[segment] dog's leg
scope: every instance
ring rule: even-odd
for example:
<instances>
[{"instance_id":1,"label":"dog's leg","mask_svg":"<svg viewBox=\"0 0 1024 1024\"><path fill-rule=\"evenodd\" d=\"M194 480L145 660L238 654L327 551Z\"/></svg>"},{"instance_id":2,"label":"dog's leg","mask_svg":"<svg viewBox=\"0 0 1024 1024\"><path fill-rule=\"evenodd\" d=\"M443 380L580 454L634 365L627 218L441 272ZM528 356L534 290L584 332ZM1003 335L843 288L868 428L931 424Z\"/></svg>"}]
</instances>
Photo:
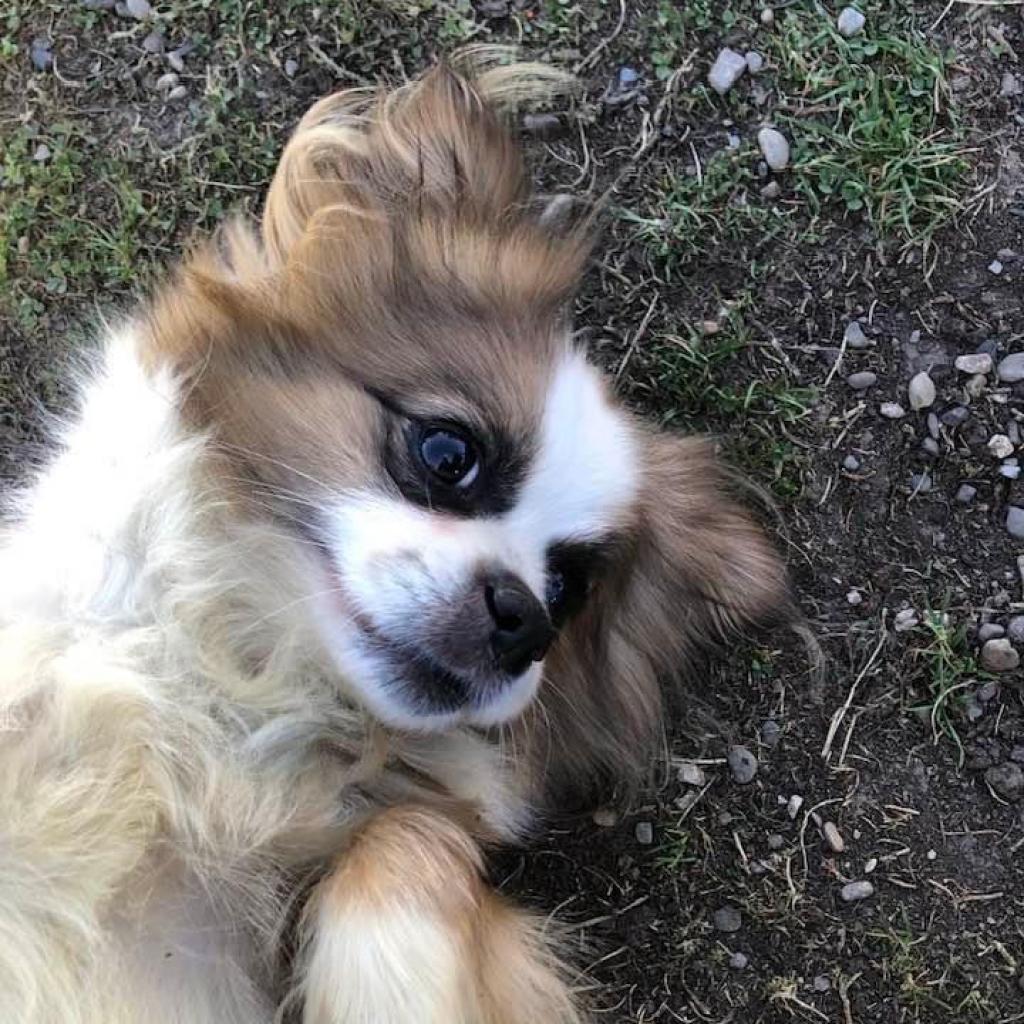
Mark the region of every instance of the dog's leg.
<instances>
[{"instance_id":1,"label":"dog's leg","mask_svg":"<svg viewBox=\"0 0 1024 1024\"><path fill-rule=\"evenodd\" d=\"M307 910L302 989L305 1024L580 1024L582 1019L538 921L506 904L482 879L480 854L470 835L443 815L419 808L399 808L380 813L364 827L331 874L319 885Z\"/></svg>"}]
</instances>

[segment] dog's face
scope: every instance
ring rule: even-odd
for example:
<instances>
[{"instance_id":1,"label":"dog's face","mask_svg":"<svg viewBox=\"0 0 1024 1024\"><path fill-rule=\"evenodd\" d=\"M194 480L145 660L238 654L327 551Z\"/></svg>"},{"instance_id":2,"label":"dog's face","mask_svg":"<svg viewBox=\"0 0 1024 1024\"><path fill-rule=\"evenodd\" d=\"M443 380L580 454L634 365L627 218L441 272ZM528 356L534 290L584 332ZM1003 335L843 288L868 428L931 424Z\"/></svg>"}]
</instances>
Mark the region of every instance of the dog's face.
<instances>
[{"instance_id":1,"label":"dog's face","mask_svg":"<svg viewBox=\"0 0 1024 1024\"><path fill-rule=\"evenodd\" d=\"M158 303L151 320L154 358L177 366L187 377L185 413L212 435L249 514L272 521L295 548L304 581L303 612L311 616L345 686L380 720L399 727L425 729L505 723L523 714L554 663L565 711L627 741L630 716L651 717L647 676L672 664L686 638L754 618L772 603L785 604L782 572L759 532L721 493L721 479L704 449L666 442L613 401L608 385L573 344L565 310L585 264L589 241L580 231L556 237L529 213L524 178L511 139L468 82L441 70L376 108L342 95L314 107L285 152L268 200L261 242L239 232L192 262L184 279Z\"/></svg>"}]
</instances>

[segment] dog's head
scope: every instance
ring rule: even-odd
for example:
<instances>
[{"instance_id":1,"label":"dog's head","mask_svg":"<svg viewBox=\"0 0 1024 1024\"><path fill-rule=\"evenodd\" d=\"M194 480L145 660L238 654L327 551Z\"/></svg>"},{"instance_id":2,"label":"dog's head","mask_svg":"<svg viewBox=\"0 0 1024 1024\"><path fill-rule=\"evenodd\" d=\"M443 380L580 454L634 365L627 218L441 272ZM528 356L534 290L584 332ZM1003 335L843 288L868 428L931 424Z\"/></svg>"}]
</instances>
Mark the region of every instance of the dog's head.
<instances>
[{"instance_id":1,"label":"dog's head","mask_svg":"<svg viewBox=\"0 0 1024 1024\"><path fill-rule=\"evenodd\" d=\"M286 149L268 198L261 240L236 227L190 262L181 281L157 302L150 320L151 357L179 369L187 416L210 432L251 515L275 520L309 581L306 604L347 688L378 718L398 727L432 729L463 723L485 726L514 720L548 686L547 713L588 720L624 745L653 714L654 699L639 679L673 665L694 637L745 624L787 607L783 572L762 535L726 494L721 473L702 444L658 435L625 410L573 342L567 312L591 245L585 229L553 232L535 215L515 145L492 107L493 96L545 84L537 68L513 68L466 78L443 66L395 93L332 96L311 109Z\"/></svg>"}]
</instances>

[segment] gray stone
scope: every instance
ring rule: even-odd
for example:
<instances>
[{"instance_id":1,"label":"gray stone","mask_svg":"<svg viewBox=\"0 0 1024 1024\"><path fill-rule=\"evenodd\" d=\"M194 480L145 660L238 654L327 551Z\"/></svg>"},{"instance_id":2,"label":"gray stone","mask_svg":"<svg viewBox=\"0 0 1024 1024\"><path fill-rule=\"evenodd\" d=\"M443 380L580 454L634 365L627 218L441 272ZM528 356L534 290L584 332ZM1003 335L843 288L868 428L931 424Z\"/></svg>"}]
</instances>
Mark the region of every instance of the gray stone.
<instances>
[{"instance_id":1,"label":"gray stone","mask_svg":"<svg viewBox=\"0 0 1024 1024\"><path fill-rule=\"evenodd\" d=\"M634 85L639 81L640 73L635 69L629 66L623 66L619 69L618 76L619 86L623 88L628 88Z\"/></svg>"},{"instance_id":2,"label":"gray stone","mask_svg":"<svg viewBox=\"0 0 1024 1024\"><path fill-rule=\"evenodd\" d=\"M708 81L711 86L718 94L723 95L727 93L747 69L747 64L743 55L729 48L724 48L718 55L708 74Z\"/></svg>"},{"instance_id":3,"label":"gray stone","mask_svg":"<svg viewBox=\"0 0 1024 1024\"><path fill-rule=\"evenodd\" d=\"M940 436L940 425L938 417L936 416L934 412L929 412L927 416L926 423L928 432L932 439L937 441Z\"/></svg>"},{"instance_id":4,"label":"gray stone","mask_svg":"<svg viewBox=\"0 0 1024 1024\"><path fill-rule=\"evenodd\" d=\"M989 640L999 638L1005 636L1005 629L1000 623L982 623L978 628L977 635L979 642L983 643Z\"/></svg>"},{"instance_id":5,"label":"gray stone","mask_svg":"<svg viewBox=\"0 0 1024 1024\"><path fill-rule=\"evenodd\" d=\"M878 379L877 374L871 371L862 371L851 374L847 379L848 386L855 390L865 390L875 385Z\"/></svg>"},{"instance_id":6,"label":"gray stone","mask_svg":"<svg viewBox=\"0 0 1024 1024\"><path fill-rule=\"evenodd\" d=\"M838 854L843 852L845 848L845 843L843 838L836 825L830 821L826 821L822 828L823 835L828 845L833 852Z\"/></svg>"},{"instance_id":7,"label":"gray stone","mask_svg":"<svg viewBox=\"0 0 1024 1024\"><path fill-rule=\"evenodd\" d=\"M999 468L999 474L1006 479L1015 480L1019 478L1021 474L1021 467L1016 459L1007 459Z\"/></svg>"},{"instance_id":8,"label":"gray stone","mask_svg":"<svg viewBox=\"0 0 1024 1024\"><path fill-rule=\"evenodd\" d=\"M184 71L184 60L182 55L177 49L168 53L166 57L168 63L174 71L180 73ZM287 70L287 61L286 68Z\"/></svg>"},{"instance_id":9,"label":"gray stone","mask_svg":"<svg viewBox=\"0 0 1024 1024\"><path fill-rule=\"evenodd\" d=\"M771 127L764 127L758 132L757 141L766 162L771 169L777 172L783 170L788 166L790 158L790 144L784 135L776 129Z\"/></svg>"},{"instance_id":10,"label":"gray stone","mask_svg":"<svg viewBox=\"0 0 1024 1024\"><path fill-rule=\"evenodd\" d=\"M531 113L523 116L523 126L526 131L538 138L549 138L558 134L562 128L562 122L558 115L551 113Z\"/></svg>"},{"instance_id":11,"label":"gray stone","mask_svg":"<svg viewBox=\"0 0 1024 1024\"><path fill-rule=\"evenodd\" d=\"M988 703L995 699L999 693L999 684L994 680L987 680L979 689L977 693L977 699L982 703Z\"/></svg>"},{"instance_id":12,"label":"gray stone","mask_svg":"<svg viewBox=\"0 0 1024 1024\"><path fill-rule=\"evenodd\" d=\"M289 78L294 78L299 69L299 63L293 58L287 58L284 63L284 73Z\"/></svg>"},{"instance_id":13,"label":"gray stone","mask_svg":"<svg viewBox=\"0 0 1024 1024\"><path fill-rule=\"evenodd\" d=\"M778 743L781 737L781 728L777 722L773 719L767 719L762 725L760 731L760 738L762 743L769 748L774 748Z\"/></svg>"},{"instance_id":14,"label":"gray stone","mask_svg":"<svg viewBox=\"0 0 1024 1024\"><path fill-rule=\"evenodd\" d=\"M852 607L860 606L863 602L863 597L859 591L855 589L852 589L847 592L846 597L847 603Z\"/></svg>"},{"instance_id":15,"label":"gray stone","mask_svg":"<svg viewBox=\"0 0 1024 1024\"><path fill-rule=\"evenodd\" d=\"M1020 663L1020 656L1007 638L1003 637L987 640L981 648L980 659L980 665L984 670L995 673L1000 673L1017 670Z\"/></svg>"},{"instance_id":16,"label":"gray stone","mask_svg":"<svg viewBox=\"0 0 1024 1024\"><path fill-rule=\"evenodd\" d=\"M167 93L178 85L179 81L179 76L173 72L168 72L158 78L155 84L157 91L163 93Z\"/></svg>"},{"instance_id":17,"label":"gray stone","mask_svg":"<svg viewBox=\"0 0 1024 1024\"><path fill-rule=\"evenodd\" d=\"M1017 506L1008 506L1007 509L1005 525L1007 530L1014 539L1024 540L1024 508Z\"/></svg>"},{"instance_id":18,"label":"gray stone","mask_svg":"<svg viewBox=\"0 0 1024 1024\"><path fill-rule=\"evenodd\" d=\"M1019 799L1024 791L1024 772L1018 764L1011 762L1005 762L986 770L984 778L988 786L999 796L1006 800L1015 801Z\"/></svg>"},{"instance_id":19,"label":"gray stone","mask_svg":"<svg viewBox=\"0 0 1024 1024\"><path fill-rule=\"evenodd\" d=\"M827 993L831 988L831 981L826 975L817 975L812 982L812 987L815 992L820 993Z\"/></svg>"},{"instance_id":20,"label":"gray stone","mask_svg":"<svg viewBox=\"0 0 1024 1024\"><path fill-rule=\"evenodd\" d=\"M856 472L860 467L860 463L858 459L850 453L844 459L842 464L844 469L849 472Z\"/></svg>"},{"instance_id":21,"label":"gray stone","mask_svg":"<svg viewBox=\"0 0 1024 1024\"><path fill-rule=\"evenodd\" d=\"M853 37L858 34L863 30L865 23L865 18L863 14L855 8L851 7L846 7L840 13L837 19L837 29L841 35L847 38Z\"/></svg>"},{"instance_id":22,"label":"gray stone","mask_svg":"<svg viewBox=\"0 0 1024 1024\"><path fill-rule=\"evenodd\" d=\"M50 69L53 63L52 44L48 38L42 37L37 37L31 41L29 53L31 62L34 68L39 71L45 71Z\"/></svg>"},{"instance_id":23,"label":"gray stone","mask_svg":"<svg viewBox=\"0 0 1024 1024\"><path fill-rule=\"evenodd\" d=\"M1010 641L1016 644L1024 644L1024 615L1018 615L1011 618L1008 623L1006 634Z\"/></svg>"},{"instance_id":24,"label":"gray stone","mask_svg":"<svg viewBox=\"0 0 1024 1024\"><path fill-rule=\"evenodd\" d=\"M714 927L717 931L725 933L734 933L740 930L742 926L742 919L738 910L734 907L727 905L715 911L712 919Z\"/></svg>"},{"instance_id":25,"label":"gray stone","mask_svg":"<svg viewBox=\"0 0 1024 1024\"><path fill-rule=\"evenodd\" d=\"M912 474L910 478L910 484L911 488L914 493L929 493L932 487L932 481L929 473L921 473L917 474Z\"/></svg>"},{"instance_id":26,"label":"gray stone","mask_svg":"<svg viewBox=\"0 0 1024 1024\"><path fill-rule=\"evenodd\" d=\"M732 954L729 961L729 966L736 970L743 970L748 966L749 960L747 956L743 953L738 951Z\"/></svg>"},{"instance_id":27,"label":"gray stone","mask_svg":"<svg viewBox=\"0 0 1024 1024\"><path fill-rule=\"evenodd\" d=\"M652 845L654 838L654 832L652 823L648 821L639 821L635 827L635 837L637 842L642 845Z\"/></svg>"},{"instance_id":28,"label":"gray stone","mask_svg":"<svg viewBox=\"0 0 1024 1024\"><path fill-rule=\"evenodd\" d=\"M767 837L767 844L769 848L774 851L777 851L783 848L785 844L785 840L783 836L774 832Z\"/></svg>"},{"instance_id":29,"label":"gray stone","mask_svg":"<svg viewBox=\"0 0 1024 1024\"><path fill-rule=\"evenodd\" d=\"M727 756L728 765L735 781L742 785L750 784L756 776L758 771L758 763L756 757L745 746L735 745L729 749Z\"/></svg>"},{"instance_id":30,"label":"gray stone","mask_svg":"<svg viewBox=\"0 0 1024 1024\"><path fill-rule=\"evenodd\" d=\"M854 320L849 323L844 332L844 340L849 347L856 348L867 348L871 343L864 333L862 326L859 321Z\"/></svg>"},{"instance_id":31,"label":"gray stone","mask_svg":"<svg viewBox=\"0 0 1024 1024\"><path fill-rule=\"evenodd\" d=\"M980 374L987 374L991 372L993 367L993 361L991 355L987 353L976 353L962 355L956 358L954 365L960 372L971 375Z\"/></svg>"},{"instance_id":32,"label":"gray stone","mask_svg":"<svg viewBox=\"0 0 1024 1024\"><path fill-rule=\"evenodd\" d=\"M1003 74L1000 85L1000 96L1005 97L1012 97L1024 94L1024 85L1018 77L1012 73L1007 71Z\"/></svg>"},{"instance_id":33,"label":"gray stone","mask_svg":"<svg viewBox=\"0 0 1024 1024\"><path fill-rule=\"evenodd\" d=\"M181 100L187 97L188 93L187 87L183 85L178 85L169 92L167 97L169 101L176 101Z\"/></svg>"},{"instance_id":34,"label":"gray stone","mask_svg":"<svg viewBox=\"0 0 1024 1024\"><path fill-rule=\"evenodd\" d=\"M160 54L164 52L165 46L165 40L163 35L158 31L154 30L145 37L142 42L142 48L147 52L153 54Z\"/></svg>"},{"instance_id":35,"label":"gray stone","mask_svg":"<svg viewBox=\"0 0 1024 1024\"><path fill-rule=\"evenodd\" d=\"M1024 352L1018 352L1005 356L998 365L998 374L999 380L1005 383L1016 383L1024 379Z\"/></svg>"},{"instance_id":36,"label":"gray stone","mask_svg":"<svg viewBox=\"0 0 1024 1024\"><path fill-rule=\"evenodd\" d=\"M915 629L919 624L919 619L915 610L911 608L898 611L894 617L894 630L897 632L905 632Z\"/></svg>"},{"instance_id":37,"label":"gray stone","mask_svg":"<svg viewBox=\"0 0 1024 1024\"><path fill-rule=\"evenodd\" d=\"M984 392L987 385L987 377L982 374L976 374L969 378L964 387L966 393L972 399L979 399Z\"/></svg>"},{"instance_id":38,"label":"gray stone","mask_svg":"<svg viewBox=\"0 0 1024 1024\"><path fill-rule=\"evenodd\" d=\"M879 412L883 417L894 420L903 418L906 414L902 406L894 402L884 402L879 407Z\"/></svg>"},{"instance_id":39,"label":"gray stone","mask_svg":"<svg viewBox=\"0 0 1024 1024\"><path fill-rule=\"evenodd\" d=\"M45 163L51 158L52 154L50 148L44 143L40 143L34 151L32 158L34 162L41 163Z\"/></svg>"},{"instance_id":40,"label":"gray stone","mask_svg":"<svg viewBox=\"0 0 1024 1024\"><path fill-rule=\"evenodd\" d=\"M914 376L909 383L908 390L909 404L914 411L920 411L929 407L934 403L936 396L935 384L927 372L923 371Z\"/></svg>"},{"instance_id":41,"label":"gray stone","mask_svg":"<svg viewBox=\"0 0 1024 1024\"><path fill-rule=\"evenodd\" d=\"M144 20L150 17L152 13L152 7L149 0L125 0L125 9L130 16L138 20Z\"/></svg>"},{"instance_id":42,"label":"gray stone","mask_svg":"<svg viewBox=\"0 0 1024 1024\"><path fill-rule=\"evenodd\" d=\"M703 787L706 783L706 777L705 773L701 767L695 764L689 763L685 763L680 766L677 775L679 781L687 785L695 787Z\"/></svg>"},{"instance_id":43,"label":"gray stone","mask_svg":"<svg viewBox=\"0 0 1024 1024\"><path fill-rule=\"evenodd\" d=\"M937 458L940 453L938 442L930 436L923 439L921 446L923 452L932 458Z\"/></svg>"},{"instance_id":44,"label":"gray stone","mask_svg":"<svg viewBox=\"0 0 1024 1024\"><path fill-rule=\"evenodd\" d=\"M761 24L766 27L769 27L774 24L775 18L774 9L767 7L762 9L759 16Z\"/></svg>"},{"instance_id":45,"label":"gray stone","mask_svg":"<svg viewBox=\"0 0 1024 1024\"><path fill-rule=\"evenodd\" d=\"M770 181L760 189L760 195L766 199L776 199L781 193L781 187L777 181Z\"/></svg>"},{"instance_id":46,"label":"gray stone","mask_svg":"<svg viewBox=\"0 0 1024 1024\"><path fill-rule=\"evenodd\" d=\"M840 892L840 896L844 902L857 902L871 897L874 893L875 889L871 882L864 880L852 881L843 886Z\"/></svg>"},{"instance_id":47,"label":"gray stone","mask_svg":"<svg viewBox=\"0 0 1024 1024\"><path fill-rule=\"evenodd\" d=\"M940 418L942 423L947 426L954 428L961 426L965 423L969 415L969 410L964 406L958 405L950 408L943 412Z\"/></svg>"},{"instance_id":48,"label":"gray stone","mask_svg":"<svg viewBox=\"0 0 1024 1024\"><path fill-rule=\"evenodd\" d=\"M987 448L989 452L994 458L1003 459L1009 457L1014 452L1014 446L1007 435L1003 434L995 434L987 441Z\"/></svg>"},{"instance_id":49,"label":"gray stone","mask_svg":"<svg viewBox=\"0 0 1024 1024\"><path fill-rule=\"evenodd\" d=\"M1003 273L1004 267L1001 261L994 258L988 266L988 270L994 275L1000 275Z\"/></svg>"},{"instance_id":50,"label":"gray stone","mask_svg":"<svg viewBox=\"0 0 1024 1024\"><path fill-rule=\"evenodd\" d=\"M765 62L763 55L757 51L751 50L744 55L748 70L751 75L757 74L763 69Z\"/></svg>"}]
</instances>

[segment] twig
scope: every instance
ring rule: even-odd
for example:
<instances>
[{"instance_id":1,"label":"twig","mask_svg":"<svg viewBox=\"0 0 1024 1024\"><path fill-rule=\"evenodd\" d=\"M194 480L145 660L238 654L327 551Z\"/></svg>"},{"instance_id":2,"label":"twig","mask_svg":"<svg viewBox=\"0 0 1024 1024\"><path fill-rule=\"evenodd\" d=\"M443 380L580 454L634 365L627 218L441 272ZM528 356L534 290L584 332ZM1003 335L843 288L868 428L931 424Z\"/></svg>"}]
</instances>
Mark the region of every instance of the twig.
<instances>
[{"instance_id":1,"label":"twig","mask_svg":"<svg viewBox=\"0 0 1024 1024\"><path fill-rule=\"evenodd\" d=\"M833 715L821 753L822 759L827 761L836 735L841 724L852 704L856 690L876 661L884 645L887 635L883 618L879 640L873 652L851 685L844 703Z\"/></svg>"},{"instance_id":2,"label":"twig","mask_svg":"<svg viewBox=\"0 0 1024 1024\"><path fill-rule=\"evenodd\" d=\"M656 304L660 298L660 291L652 299L643 318L634 334L620 363L614 375L614 379L617 384L639 343L645 334L648 326L653 316Z\"/></svg>"},{"instance_id":3,"label":"twig","mask_svg":"<svg viewBox=\"0 0 1024 1024\"><path fill-rule=\"evenodd\" d=\"M619 18L615 27L611 33L597 44L573 69L573 73L578 75L592 64L596 59L615 39L621 32L624 26L627 12L626 0L619 0L620 6Z\"/></svg>"}]
</instances>

